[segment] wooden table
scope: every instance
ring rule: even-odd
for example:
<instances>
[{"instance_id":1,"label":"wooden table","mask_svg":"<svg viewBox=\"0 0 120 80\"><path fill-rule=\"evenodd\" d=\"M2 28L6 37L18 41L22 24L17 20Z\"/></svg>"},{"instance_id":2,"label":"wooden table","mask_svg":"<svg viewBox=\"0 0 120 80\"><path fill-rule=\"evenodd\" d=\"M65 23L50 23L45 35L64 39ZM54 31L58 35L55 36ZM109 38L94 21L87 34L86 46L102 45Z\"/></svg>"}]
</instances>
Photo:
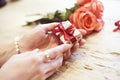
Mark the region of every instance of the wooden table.
<instances>
[{"instance_id":1,"label":"wooden table","mask_svg":"<svg viewBox=\"0 0 120 80\"><path fill-rule=\"evenodd\" d=\"M120 10L119 12L120 4L119 6L120 2L119 0L100 0L103 2L105 9L104 14L104 18L105 24L103 29L101 32L93 34L86 38L86 44L73 54L70 59L65 62L63 66L63 67L60 68L60 71L56 72L53 76L48 79L49 80L120 80L120 31L116 32L111 31L115 28L114 23L116 21L120 19ZM56 10L56 9L63 10L65 9L63 8L69 7L73 5L75 0L45 0L47 1L41 0L20 0L16 2L10 2L4 7L0 9L0 42L13 39L16 35L21 35L25 33L27 31L31 29L31 27L22 27L25 21L25 15L31 14L38 13L44 14L48 12L52 12ZM54 5L52 4L55 3Z\"/></svg>"}]
</instances>

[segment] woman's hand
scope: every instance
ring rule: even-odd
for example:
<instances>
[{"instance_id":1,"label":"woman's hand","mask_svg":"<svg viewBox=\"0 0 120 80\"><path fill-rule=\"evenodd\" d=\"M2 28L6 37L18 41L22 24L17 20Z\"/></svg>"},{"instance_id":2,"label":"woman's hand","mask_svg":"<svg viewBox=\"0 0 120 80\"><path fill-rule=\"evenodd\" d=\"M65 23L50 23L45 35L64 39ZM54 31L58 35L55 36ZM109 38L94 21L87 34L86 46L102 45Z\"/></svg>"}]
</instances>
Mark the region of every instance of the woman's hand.
<instances>
[{"instance_id":1,"label":"woman's hand","mask_svg":"<svg viewBox=\"0 0 120 80\"><path fill-rule=\"evenodd\" d=\"M20 39L20 49L22 52L29 51L34 50L32 49L38 48L44 51L45 50L52 48L59 45L60 41L56 38L57 37L50 32L51 31L59 24L57 23L50 23L48 24L38 25L37 27L30 31L26 34ZM75 51L77 48L85 43L85 40L83 39L78 43L77 43L73 46L71 50L67 51L68 52L66 57L64 58L68 58L71 54L71 52ZM82 34L83 36L86 32L84 30L80 30L80 31Z\"/></svg>"},{"instance_id":2,"label":"woman's hand","mask_svg":"<svg viewBox=\"0 0 120 80\"><path fill-rule=\"evenodd\" d=\"M50 76L55 72L56 72L56 68L57 69L62 65L63 59L63 53L72 47L70 46L72 45L67 44L63 44L61 45L47 50L42 52L38 49L36 49L32 51L26 52L23 54L18 54L13 56L1 67L0 74L0 80L44 80Z\"/></svg>"},{"instance_id":3,"label":"woman's hand","mask_svg":"<svg viewBox=\"0 0 120 80\"><path fill-rule=\"evenodd\" d=\"M58 23L52 23L50 24L45 24L39 25L35 28L27 33L21 38L20 43L20 48L22 49L20 49L22 52L27 51L34 50L32 49L38 48L42 50L44 50L57 46L59 42L55 36L53 34L49 33L53 28L55 28Z\"/></svg>"},{"instance_id":4,"label":"woman's hand","mask_svg":"<svg viewBox=\"0 0 120 80\"><path fill-rule=\"evenodd\" d=\"M57 23L51 23L49 24L39 25L27 33L22 37L20 39L19 44L20 52L22 53L27 51L31 51L37 48L38 48L42 51L52 48L59 45L59 41L56 36L51 33L50 32L59 24ZM2 44L0 44L1 47L0 48L1 52L0 50L0 66L2 66L9 58L17 53L15 49L15 44L14 46L13 40L12 42L8 43L10 42L5 42L5 45L2 41ZM75 44L73 47L66 52L65 53L67 54L64 54L64 59L66 59L70 57L71 53L75 51L77 48L85 43L85 40L83 39L81 40L80 41L80 42ZM80 30L80 31L82 34L83 36L86 32L84 30Z\"/></svg>"}]
</instances>

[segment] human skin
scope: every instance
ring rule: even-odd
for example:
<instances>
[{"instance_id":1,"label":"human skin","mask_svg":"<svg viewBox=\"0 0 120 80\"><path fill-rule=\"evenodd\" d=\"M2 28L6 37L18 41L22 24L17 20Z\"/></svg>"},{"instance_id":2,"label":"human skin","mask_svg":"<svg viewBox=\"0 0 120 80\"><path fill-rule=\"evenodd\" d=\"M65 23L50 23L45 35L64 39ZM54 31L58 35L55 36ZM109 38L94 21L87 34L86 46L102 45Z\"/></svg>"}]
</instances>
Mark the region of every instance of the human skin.
<instances>
[{"instance_id":1,"label":"human skin","mask_svg":"<svg viewBox=\"0 0 120 80\"><path fill-rule=\"evenodd\" d=\"M24 52L24 54L17 54L13 56L1 67L0 72L0 80L44 80L46 79L54 73L55 73L58 68L62 65L63 59L63 53L65 52L73 46L69 44L63 44L58 46L44 51L40 51L39 49L36 49L32 51ZM45 57L49 56L49 61L48 58Z\"/></svg>"},{"instance_id":2,"label":"human skin","mask_svg":"<svg viewBox=\"0 0 120 80\"><path fill-rule=\"evenodd\" d=\"M38 25L38 26L31 30L26 33L21 37L20 38L19 42L19 46L21 54L27 51L31 51L37 48L41 50L42 51L44 51L51 48L55 47L59 45L59 40L51 33L50 33L52 29L54 29L58 23L50 23L48 24ZM15 47L15 46L13 41L11 41L9 42L1 43L0 46L0 66L1 66L12 56L18 53L16 52ZM64 59L66 59L70 57L71 53L75 51L77 48L85 43L85 40L83 39L81 40L80 41L80 42L74 44L74 46L66 52L67 54L68 55L64 56ZM80 31L82 34L83 36L86 32L84 30L80 30Z\"/></svg>"}]
</instances>

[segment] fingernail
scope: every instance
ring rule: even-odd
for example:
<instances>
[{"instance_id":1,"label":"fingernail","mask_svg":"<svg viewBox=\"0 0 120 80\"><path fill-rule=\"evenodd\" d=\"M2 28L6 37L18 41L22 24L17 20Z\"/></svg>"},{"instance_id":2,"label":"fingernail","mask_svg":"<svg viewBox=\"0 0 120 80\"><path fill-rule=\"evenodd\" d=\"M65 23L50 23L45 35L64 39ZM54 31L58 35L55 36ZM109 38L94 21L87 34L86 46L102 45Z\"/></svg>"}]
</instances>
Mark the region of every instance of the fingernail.
<instances>
[{"instance_id":1,"label":"fingernail","mask_svg":"<svg viewBox=\"0 0 120 80\"><path fill-rule=\"evenodd\" d=\"M32 50L35 52L39 52L40 51L37 47L37 49Z\"/></svg>"}]
</instances>

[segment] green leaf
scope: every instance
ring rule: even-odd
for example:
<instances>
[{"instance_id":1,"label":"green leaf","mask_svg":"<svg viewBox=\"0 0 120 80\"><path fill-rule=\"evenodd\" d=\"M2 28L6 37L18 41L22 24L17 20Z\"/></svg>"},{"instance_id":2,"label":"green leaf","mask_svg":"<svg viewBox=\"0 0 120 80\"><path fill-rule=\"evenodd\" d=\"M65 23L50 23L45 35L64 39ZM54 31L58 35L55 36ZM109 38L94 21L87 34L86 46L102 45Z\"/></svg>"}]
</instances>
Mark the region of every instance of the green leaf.
<instances>
[{"instance_id":1,"label":"green leaf","mask_svg":"<svg viewBox=\"0 0 120 80\"><path fill-rule=\"evenodd\" d=\"M80 7L78 5L74 5L72 8L68 9L66 7L66 11L63 13L61 13L61 18L63 21L68 20L71 14L78 8Z\"/></svg>"},{"instance_id":2,"label":"green leaf","mask_svg":"<svg viewBox=\"0 0 120 80\"><path fill-rule=\"evenodd\" d=\"M66 10L63 12L59 11L61 10L56 10L55 12L51 13L49 13L45 16L44 17L37 20L33 22L30 23L37 23L35 24L41 23L42 24L54 22L59 22L69 20L70 15L78 8L81 6L75 5L74 6L68 9L67 7Z\"/></svg>"}]
</instances>

